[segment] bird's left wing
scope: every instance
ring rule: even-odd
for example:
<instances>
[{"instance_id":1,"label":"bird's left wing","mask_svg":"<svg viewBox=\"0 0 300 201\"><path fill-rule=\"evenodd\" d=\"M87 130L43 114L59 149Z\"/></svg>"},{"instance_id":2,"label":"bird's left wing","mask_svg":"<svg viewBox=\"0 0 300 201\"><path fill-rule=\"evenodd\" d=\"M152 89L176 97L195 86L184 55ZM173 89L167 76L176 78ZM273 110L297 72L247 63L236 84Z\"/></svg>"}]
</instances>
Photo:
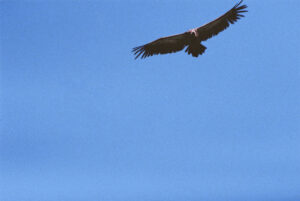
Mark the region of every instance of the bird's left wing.
<instances>
[{"instance_id":1,"label":"bird's left wing","mask_svg":"<svg viewBox=\"0 0 300 201\"><path fill-rule=\"evenodd\" d=\"M198 28L197 29L198 34L201 41L204 41L216 35L226 29L230 24L234 24L236 21L242 17L245 17L241 13L247 12L247 10L244 10L248 7L245 5L240 5L242 2L242 0L231 9L227 12L218 18L213 21L202 26Z\"/></svg>"},{"instance_id":2,"label":"bird's left wing","mask_svg":"<svg viewBox=\"0 0 300 201\"><path fill-rule=\"evenodd\" d=\"M136 56L135 59L137 59L140 55L142 59L151 56L159 54L173 53L181 50L188 44L189 38L189 34L187 33L181 33L183 34L179 34L171 36L160 38L154 41L144 45L136 47L132 50Z\"/></svg>"}]
</instances>

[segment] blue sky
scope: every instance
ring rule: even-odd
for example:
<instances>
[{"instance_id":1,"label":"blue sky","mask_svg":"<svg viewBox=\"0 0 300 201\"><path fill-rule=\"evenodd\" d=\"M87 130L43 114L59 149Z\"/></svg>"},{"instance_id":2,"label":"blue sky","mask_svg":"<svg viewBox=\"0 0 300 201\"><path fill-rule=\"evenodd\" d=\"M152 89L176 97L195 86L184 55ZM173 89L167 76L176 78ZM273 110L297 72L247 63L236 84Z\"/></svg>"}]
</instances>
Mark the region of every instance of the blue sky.
<instances>
[{"instance_id":1,"label":"blue sky","mask_svg":"<svg viewBox=\"0 0 300 201\"><path fill-rule=\"evenodd\" d=\"M208 48L202 57L194 58L182 52L135 61L130 49L161 37L183 32L212 20L231 8L237 1L181 1L177 0L147 1L116 1L0 1L1 73L1 138L0 155L1 171L0 192L2 201L98 200L103 201L217 201L300 200L300 104L300 70L300 40L299 11L300 1L292 0L263 1L249 0L244 2L250 7L246 17L217 36L203 43Z\"/></svg>"}]
</instances>

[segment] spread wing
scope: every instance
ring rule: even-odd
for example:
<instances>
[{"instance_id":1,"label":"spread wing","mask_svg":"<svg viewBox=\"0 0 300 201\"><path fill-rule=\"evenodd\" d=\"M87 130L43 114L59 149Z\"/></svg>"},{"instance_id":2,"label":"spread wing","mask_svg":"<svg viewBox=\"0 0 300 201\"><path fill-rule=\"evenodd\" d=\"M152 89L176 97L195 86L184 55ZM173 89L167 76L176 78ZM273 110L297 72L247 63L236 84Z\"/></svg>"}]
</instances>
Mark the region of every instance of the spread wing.
<instances>
[{"instance_id":1,"label":"spread wing","mask_svg":"<svg viewBox=\"0 0 300 201\"><path fill-rule=\"evenodd\" d=\"M204 41L216 35L226 29L230 24L234 24L236 21L242 17L244 17L245 16L240 13L249 12L246 10L244 10L248 7L245 5L239 5L241 4L243 0L242 0L231 9L227 12L218 18L213 21L198 28L197 29L198 34L201 41Z\"/></svg>"},{"instance_id":2,"label":"spread wing","mask_svg":"<svg viewBox=\"0 0 300 201\"><path fill-rule=\"evenodd\" d=\"M133 50L132 50L136 56L135 59L137 59L140 55L142 59L151 56L159 54L173 53L181 50L188 44L189 38L189 34L185 33L181 33L183 34L179 34L171 36L161 38L147 44L133 48Z\"/></svg>"}]
</instances>

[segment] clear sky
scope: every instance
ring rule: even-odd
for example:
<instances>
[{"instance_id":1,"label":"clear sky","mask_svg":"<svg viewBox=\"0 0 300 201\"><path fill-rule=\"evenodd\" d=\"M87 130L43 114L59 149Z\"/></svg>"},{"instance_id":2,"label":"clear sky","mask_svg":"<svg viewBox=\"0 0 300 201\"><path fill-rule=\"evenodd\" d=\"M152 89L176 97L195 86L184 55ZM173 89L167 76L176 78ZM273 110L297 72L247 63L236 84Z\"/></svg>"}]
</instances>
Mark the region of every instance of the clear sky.
<instances>
[{"instance_id":1,"label":"clear sky","mask_svg":"<svg viewBox=\"0 0 300 201\"><path fill-rule=\"evenodd\" d=\"M214 19L232 7L237 1L232 0L212 1L204 0L88 1L0 1L1 67L1 104L0 191L1 201L207 201L300 201L300 195L300 32L300 0L245 0L250 9L246 17L217 36L203 43L208 48L202 57L194 58L182 52L175 54L151 57L144 60L135 60L130 49L161 37L184 32Z\"/></svg>"}]
</instances>

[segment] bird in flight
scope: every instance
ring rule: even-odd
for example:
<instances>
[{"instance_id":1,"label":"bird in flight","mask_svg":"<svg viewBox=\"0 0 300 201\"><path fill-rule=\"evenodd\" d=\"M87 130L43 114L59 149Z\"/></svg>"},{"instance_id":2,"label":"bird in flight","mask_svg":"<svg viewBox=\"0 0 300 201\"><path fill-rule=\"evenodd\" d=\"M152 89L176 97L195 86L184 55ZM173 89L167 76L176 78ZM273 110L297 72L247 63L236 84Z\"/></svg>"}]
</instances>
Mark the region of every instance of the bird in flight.
<instances>
[{"instance_id":1,"label":"bird in flight","mask_svg":"<svg viewBox=\"0 0 300 201\"><path fill-rule=\"evenodd\" d=\"M193 57L197 57L203 54L207 48L200 43L216 35L226 29L230 24L234 24L237 20L245 16L240 13L248 12L246 9L248 5L241 5L243 0L239 1L234 7L218 18L202 26L195 28L183 33L175 35L160 38L154 41L144 45L133 48L132 53L133 51L136 59L141 56L142 60L143 59L150 56L161 54L173 53L179 51L183 49L187 46L185 51L190 55L191 53Z\"/></svg>"}]
</instances>

